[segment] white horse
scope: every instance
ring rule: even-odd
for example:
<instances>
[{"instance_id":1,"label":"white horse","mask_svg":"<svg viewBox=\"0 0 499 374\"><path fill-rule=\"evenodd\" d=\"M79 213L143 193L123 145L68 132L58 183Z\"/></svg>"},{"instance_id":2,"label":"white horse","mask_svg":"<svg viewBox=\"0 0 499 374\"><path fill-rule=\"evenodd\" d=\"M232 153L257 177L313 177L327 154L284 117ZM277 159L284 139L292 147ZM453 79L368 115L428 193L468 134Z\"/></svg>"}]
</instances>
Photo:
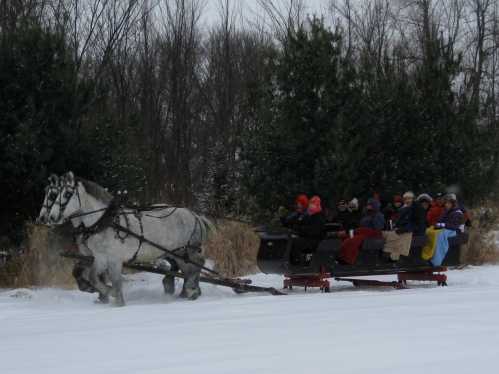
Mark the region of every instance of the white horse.
<instances>
[{"instance_id":1,"label":"white horse","mask_svg":"<svg viewBox=\"0 0 499 374\"><path fill-rule=\"evenodd\" d=\"M107 302L110 293L118 305L125 305L122 289L122 264L129 261L153 261L160 258L167 259L174 267L178 266L185 276L184 285L181 296L194 300L202 294L199 285L200 267L205 263L199 247L207 237L212 225L205 217L200 216L185 208L165 207L153 207L146 210L116 206L113 202L113 198L105 189L93 182L75 178L71 171L64 176L64 182L58 197L50 212L49 220L53 224L62 224L69 220L77 232L77 243L80 253L94 256L94 261L90 268L88 276L91 283L99 293L101 301ZM185 261L159 250L134 236L116 229L116 224L126 228L132 232L164 247L174 251L176 255L186 259ZM174 293L174 279L166 276L163 282L166 293ZM111 289L99 277L107 273L111 282Z\"/></svg>"},{"instance_id":2,"label":"white horse","mask_svg":"<svg viewBox=\"0 0 499 374\"><path fill-rule=\"evenodd\" d=\"M60 179L56 174L51 174L48 179L49 184L45 188L45 194L41 209L38 218L36 219L36 223L44 224L48 223L49 219L49 215L53 205L58 197L61 189Z\"/></svg>"},{"instance_id":3,"label":"white horse","mask_svg":"<svg viewBox=\"0 0 499 374\"><path fill-rule=\"evenodd\" d=\"M48 179L48 184L45 188L45 195L39 215L36 220L36 224L49 224L49 216L52 208L56 201L59 197L63 181L64 183L64 178L60 177L55 174L51 174ZM98 291L92 285L89 280L89 275L90 267L85 265L84 261L78 261L75 265L73 271L73 275L80 290L83 291L92 293ZM104 284L106 277L104 273L100 278ZM100 293L99 298L105 300L107 296ZM91 255L91 253L86 253L87 255Z\"/></svg>"}]
</instances>

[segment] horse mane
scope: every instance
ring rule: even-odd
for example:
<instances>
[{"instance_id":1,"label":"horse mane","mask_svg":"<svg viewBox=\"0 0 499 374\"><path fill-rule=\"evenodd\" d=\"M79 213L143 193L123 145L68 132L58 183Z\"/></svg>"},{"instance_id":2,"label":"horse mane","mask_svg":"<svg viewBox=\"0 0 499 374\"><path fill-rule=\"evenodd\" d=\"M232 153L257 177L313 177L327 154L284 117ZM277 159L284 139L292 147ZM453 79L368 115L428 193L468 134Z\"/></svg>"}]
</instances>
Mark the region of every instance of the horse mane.
<instances>
[{"instance_id":1,"label":"horse mane","mask_svg":"<svg viewBox=\"0 0 499 374\"><path fill-rule=\"evenodd\" d=\"M107 204L111 203L113 196L104 188L96 183L82 178L78 178L78 182L79 180L83 185L86 191L91 195L97 199L102 201Z\"/></svg>"}]
</instances>

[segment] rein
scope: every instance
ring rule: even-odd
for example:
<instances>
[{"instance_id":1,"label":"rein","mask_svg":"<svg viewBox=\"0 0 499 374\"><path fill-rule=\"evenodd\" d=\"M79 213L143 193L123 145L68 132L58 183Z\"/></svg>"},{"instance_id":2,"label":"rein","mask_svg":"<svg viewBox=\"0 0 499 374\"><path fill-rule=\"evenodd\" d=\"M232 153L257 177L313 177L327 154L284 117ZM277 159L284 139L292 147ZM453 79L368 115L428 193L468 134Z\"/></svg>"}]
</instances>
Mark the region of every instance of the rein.
<instances>
[{"instance_id":1,"label":"rein","mask_svg":"<svg viewBox=\"0 0 499 374\"><path fill-rule=\"evenodd\" d=\"M106 211L109 207L108 205L107 207L101 208L93 211L81 213L76 213L72 214L65 219L66 222L71 220L72 219L81 217L85 216L90 215L104 211Z\"/></svg>"}]
</instances>

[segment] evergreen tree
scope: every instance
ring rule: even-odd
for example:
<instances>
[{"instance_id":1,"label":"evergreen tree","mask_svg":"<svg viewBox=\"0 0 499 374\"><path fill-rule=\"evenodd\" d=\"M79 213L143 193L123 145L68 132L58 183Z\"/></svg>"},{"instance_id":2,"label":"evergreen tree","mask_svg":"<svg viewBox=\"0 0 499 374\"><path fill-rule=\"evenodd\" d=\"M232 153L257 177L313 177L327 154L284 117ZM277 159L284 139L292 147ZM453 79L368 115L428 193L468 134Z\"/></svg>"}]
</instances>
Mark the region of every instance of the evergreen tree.
<instances>
[{"instance_id":1,"label":"evergreen tree","mask_svg":"<svg viewBox=\"0 0 499 374\"><path fill-rule=\"evenodd\" d=\"M251 193L255 194L261 206L271 211L294 195L302 191L327 196L331 194L334 183L334 129L336 125L336 118L342 104L340 95L341 89L341 81L339 67L341 63L341 35L324 27L322 20L313 19L296 30L289 30L280 55L277 59L275 76L269 91L271 97L272 109L267 121L252 134L254 140L246 155L248 159L248 181Z\"/></svg>"}]
</instances>

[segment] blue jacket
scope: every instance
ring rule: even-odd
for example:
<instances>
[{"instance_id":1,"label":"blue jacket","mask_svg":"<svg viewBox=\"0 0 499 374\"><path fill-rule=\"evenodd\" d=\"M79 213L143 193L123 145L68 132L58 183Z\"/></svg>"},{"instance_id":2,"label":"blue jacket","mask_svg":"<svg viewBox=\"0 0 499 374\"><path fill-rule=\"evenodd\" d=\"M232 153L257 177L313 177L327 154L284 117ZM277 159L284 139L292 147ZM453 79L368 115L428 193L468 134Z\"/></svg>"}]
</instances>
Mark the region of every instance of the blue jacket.
<instances>
[{"instance_id":1,"label":"blue jacket","mask_svg":"<svg viewBox=\"0 0 499 374\"><path fill-rule=\"evenodd\" d=\"M376 230L383 230L385 226L385 220L384 216L380 211L380 204L377 200L373 199L369 199L367 204L372 206L374 210L368 210L363 217L360 222L360 227L370 228Z\"/></svg>"}]
</instances>

